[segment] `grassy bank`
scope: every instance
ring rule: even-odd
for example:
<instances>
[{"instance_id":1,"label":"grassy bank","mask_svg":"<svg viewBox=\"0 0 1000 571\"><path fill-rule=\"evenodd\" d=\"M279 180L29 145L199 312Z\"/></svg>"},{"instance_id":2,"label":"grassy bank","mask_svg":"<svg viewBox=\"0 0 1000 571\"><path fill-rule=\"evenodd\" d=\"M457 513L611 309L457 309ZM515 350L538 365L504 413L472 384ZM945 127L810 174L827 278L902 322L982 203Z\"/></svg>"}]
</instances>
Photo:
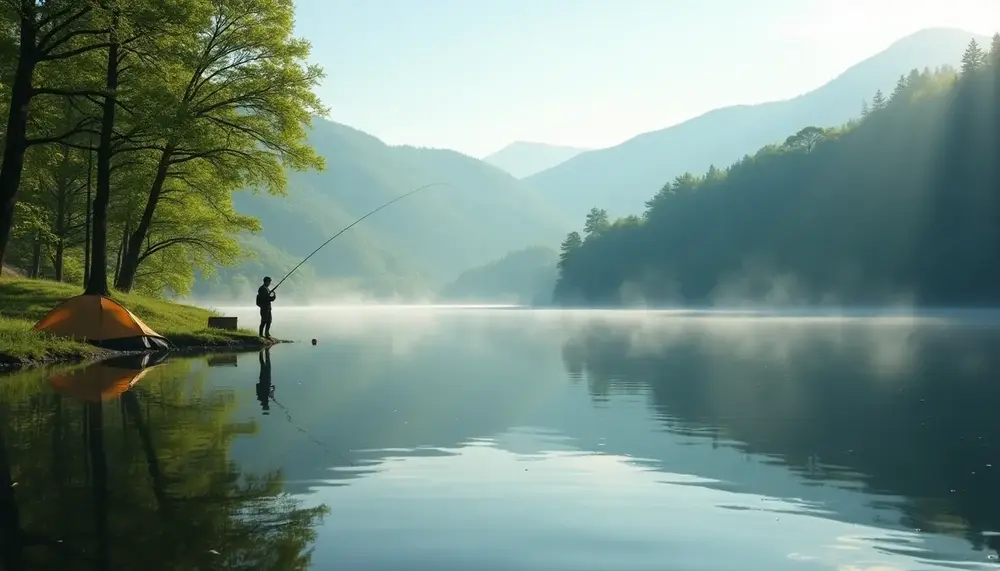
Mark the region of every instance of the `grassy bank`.
<instances>
[{"instance_id":1,"label":"grassy bank","mask_svg":"<svg viewBox=\"0 0 1000 571\"><path fill-rule=\"evenodd\" d=\"M15 367L33 364L83 360L102 356L109 353L86 343L57 338L31 330L32 326L61 301L81 293L80 286L44 280L0 277L0 367ZM111 297L121 303L153 329L181 349L204 348L241 348L252 349L263 346L268 342L257 337L256 332L247 330L227 331L207 328L208 317L218 314L205 309L137 295L114 293Z\"/></svg>"}]
</instances>

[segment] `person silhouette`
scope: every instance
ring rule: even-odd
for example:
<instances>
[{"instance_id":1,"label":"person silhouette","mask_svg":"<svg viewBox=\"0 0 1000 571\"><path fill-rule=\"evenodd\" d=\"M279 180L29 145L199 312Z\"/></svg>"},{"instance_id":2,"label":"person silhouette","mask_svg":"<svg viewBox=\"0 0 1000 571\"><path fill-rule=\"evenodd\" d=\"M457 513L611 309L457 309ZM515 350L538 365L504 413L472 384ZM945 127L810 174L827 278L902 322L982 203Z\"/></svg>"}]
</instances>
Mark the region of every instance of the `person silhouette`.
<instances>
[{"instance_id":1,"label":"person silhouette","mask_svg":"<svg viewBox=\"0 0 1000 571\"><path fill-rule=\"evenodd\" d=\"M264 348L259 354L259 363L260 367L259 380L256 387L257 400L260 402L264 416L269 414L269 399L273 397L274 391L274 387L271 381L271 365L269 348Z\"/></svg>"},{"instance_id":2,"label":"person silhouette","mask_svg":"<svg viewBox=\"0 0 1000 571\"><path fill-rule=\"evenodd\" d=\"M269 332L272 320L272 304L276 298L276 294L269 289L271 281L271 277L264 277L262 285L259 287L256 299L256 304L260 309L260 314L259 337L270 339L271 337Z\"/></svg>"}]
</instances>

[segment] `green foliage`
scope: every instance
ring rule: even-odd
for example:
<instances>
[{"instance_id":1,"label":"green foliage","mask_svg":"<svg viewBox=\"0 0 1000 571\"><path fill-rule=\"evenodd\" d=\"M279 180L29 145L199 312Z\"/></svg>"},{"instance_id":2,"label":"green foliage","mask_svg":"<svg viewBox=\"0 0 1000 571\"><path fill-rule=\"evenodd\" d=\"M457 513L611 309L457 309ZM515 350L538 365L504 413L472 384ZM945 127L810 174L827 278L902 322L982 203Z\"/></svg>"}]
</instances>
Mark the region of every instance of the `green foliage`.
<instances>
[{"instance_id":1,"label":"green foliage","mask_svg":"<svg viewBox=\"0 0 1000 571\"><path fill-rule=\"evenodd\" d=\"M595 207L591 209L586 218L584 229L587 238L600 235L604 231L608 229L610 225L608 214L606 210Z\"/></svg>"},{"instance_id":2,"label":"green foliage","mask_svg":"<svg viewBox=\"0 0 1000 571\"><path fill-rule=\"evenodd\" d=\"M589 237L579 246L565 242L555 296L563 303L741 304L854 303L914 302L933 305L996 304L1000 285L995 245L1000 239L1000 176L996 163L1000 133L1000 97L993 74L973 65L959 77L952 68L912 73L900 81L891 100L875 97L869 114L863 120L833 131L809 127L788 138L784 146L768 146L721 172L713 171L702 178L687 174L664 186L648 203L644 217L621 219L601 232L593 232L596 208L586 220ZM974 44L967 52L971 60L982 61Z\"/></svg>"},{"instance_id":3,"label":"green foliage","mask_svg":"<svg viewBox=\"0 0 1000 571\"><path fill-rule=\"evenodd\" d=\"M52 0L35 4L28 20L16 8L6 13L7 31L0 48L34 63L24 169L20 177L15 239L6 252L9 262L32 269L31 274L67 280L65 268L81 265L85 252L88 185L97 192L97 156L90 156L109 117L104 111L109 37L118 40L116 107L110 151L110 197L106 222L108 266L105 271L120 290L134 290L153 295L190 293L196 273L210 275L217 266L233 266L241 256L236 234L261 231L259 220L235 211L231 195L240 189L283 194L287 171L323 169L324 161L307 142L306 135L313 116L326 113L313 90L322 76L321 68L308 64L309 43L293 36L294 4L289 0L188 0L76 3ZM21 26L37 27L40 35L36 46L18 46L17 33ZM0 67L6 87L15 66Z\"/></svg>"},{"instance_id":4,"label":"green foliage","mask_svg":"<svg viewBox=\"0 0 1000 571\"><path fill-rule=\"evenodd\" d=\"M41 540L34 545L10 544L9 559L17 549L29 569L64 569L81 560L105 561L104 568L147 569L267 569L277 571L303 571L310 566L311 543L315 540L317 525L329 511L325 505L309 507L282 492L284 483L281 471L251 472L233 461L232 445L238 438L253 438L260 430L256 422L237 419L238 401L230 391L214 389L191 360L175 359L148 370L137 384L114 402L83 402L45 382L54 372L27 372L5 379L0 391L0 481L17 483L6 499L18 508L11 520L12 532ZM101 378L99 370L76 369L74 379Z\"/></svg>"}]
</instances>

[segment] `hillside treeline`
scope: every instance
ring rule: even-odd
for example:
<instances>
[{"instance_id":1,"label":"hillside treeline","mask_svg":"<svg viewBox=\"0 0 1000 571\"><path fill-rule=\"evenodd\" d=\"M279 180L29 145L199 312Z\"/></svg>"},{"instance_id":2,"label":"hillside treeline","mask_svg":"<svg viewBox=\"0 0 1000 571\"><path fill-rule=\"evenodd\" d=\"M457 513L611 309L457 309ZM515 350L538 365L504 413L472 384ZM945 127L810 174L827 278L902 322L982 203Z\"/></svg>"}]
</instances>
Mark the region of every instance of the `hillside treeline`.
<instances>
[{"instance_id":1,"label":"hillside treeline","mask_svg":"<svg viewBox=\"0 0 1000 571\"><path fill-rule=\"evenodd\" d=\"M987 50L973 42L964 53L962 69L917 70L900 78L893 94L876 93L857 120L838 128L807 126L779 145L771 145L723 170L714 167L702 176L686 174L668 183L648 201L645 213L610 221L605 211L595 207L587 217L583 233L572 232L562 244L555 298L561 304L738 305L742 303L791 304L879 304L903 302L930 305L990 305L1000 302L1000 145L1000 33Z\"/></svg>"},{"instance_id":2,"label":"hillside treeline","mask_svg":"<svg viewBox=\"0 0 1000 571\"><path fill-rule=\"evenodd\" d=\"M0 259L34 276L84 284L89 293L106 293L110 290L188 293L197 273L232 263L243 255L236 234L260 228L258 220L235 212L231 194L244 189L283 194L287 170L323 169L323 160L305 143L311 116L325 112L313 91L323 71L306 63L310 45L293 35L294 0L3 0L0 4L0 104L6 119L0 168Z\"/></svg>"}]
</instances>

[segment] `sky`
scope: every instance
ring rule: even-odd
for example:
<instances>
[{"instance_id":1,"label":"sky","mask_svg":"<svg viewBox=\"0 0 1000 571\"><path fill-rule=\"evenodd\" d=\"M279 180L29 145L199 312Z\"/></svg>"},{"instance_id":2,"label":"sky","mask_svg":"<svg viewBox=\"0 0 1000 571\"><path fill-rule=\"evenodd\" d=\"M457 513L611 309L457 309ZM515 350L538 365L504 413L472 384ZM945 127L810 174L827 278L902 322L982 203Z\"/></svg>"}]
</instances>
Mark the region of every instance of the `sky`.
<instances>
[{"instance_id":1,"label":"sky","mask_svg":"<svg viewBox=\"0 0 1000 571\"><path fill-rule=\"evenodd\" d=\"M952 27L990 36L1000 29L1000 0L295 0L297 34L313 42L312 62L323 66L327 75L318 92L330 112L328 118L373 134L388 143L453 149L479 158L519 140L592 148L613 146L643 132L661 129L719 107L785 99L819 87L854 64L882 50L900 38L928 27Z\"/></svg>"}]
</instances>

